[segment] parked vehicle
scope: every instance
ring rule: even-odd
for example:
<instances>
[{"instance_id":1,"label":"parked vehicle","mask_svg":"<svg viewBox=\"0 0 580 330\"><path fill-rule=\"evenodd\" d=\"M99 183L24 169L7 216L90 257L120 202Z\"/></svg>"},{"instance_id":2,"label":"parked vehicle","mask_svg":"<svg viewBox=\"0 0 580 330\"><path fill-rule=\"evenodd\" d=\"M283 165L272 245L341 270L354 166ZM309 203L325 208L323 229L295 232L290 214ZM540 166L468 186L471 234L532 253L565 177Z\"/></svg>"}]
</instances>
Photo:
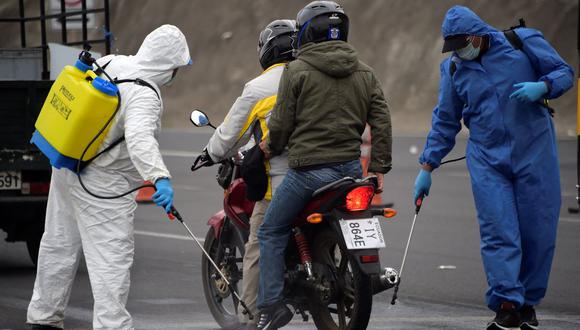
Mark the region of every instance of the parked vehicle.
<instances>
[{"instance_id":1,"label":"parked vehicle","mask_svg":"<svg viewBox=\"0 0 580 330\"><path fill-rule=\"evenodd\" d=\"M38 1L40 16L26 17L24 1L13 0L13 6L18 8L19 17L0 17L0 27L4 24L20 24L20 40L21 48L0 48L0 138L0 229L6 232L6 241L11 242L25 241L32 261L36 263L41 238L44 231L45 212L50 184L51 168L49 161L35 146L30 143L36 119L53 83L50 78L49 59L49 50L46 25L53 19L59 19L62 25L61 46L76 46L83 45L89 41L86 19L89 9L85 9L65 12L65 1L61 2L61 11L57 13L47 14L44 1ZM103 38L90 40L91 44L104 43L106 55L110 52L111 43L109 29L109 0L103 0L103 7L90 9L93 13L103 13L105 23L103 27L107 32ZM78 41L68 40L66 18L82 20L82 39ZM31 45L27 42L26 24L39 24L41 33L41 46Z\"/></svg>"},{"instance_id":2,"label":"parked vehicle","mask_svg":"<svg viewBox=\"0 0 580 330\"><path fill-rule=\"evenodd\" d=\"M6 241L10 242L25 241L32 261L36 263L40 241L44 230L44 220L51 173L51 167L45 156L35 147L28 142L34 129L34 122L50 88L52 81L0 81L0 97L4 100L0 104L0 171L0 228L7 233Z\"/></svg>"}]
</instances>

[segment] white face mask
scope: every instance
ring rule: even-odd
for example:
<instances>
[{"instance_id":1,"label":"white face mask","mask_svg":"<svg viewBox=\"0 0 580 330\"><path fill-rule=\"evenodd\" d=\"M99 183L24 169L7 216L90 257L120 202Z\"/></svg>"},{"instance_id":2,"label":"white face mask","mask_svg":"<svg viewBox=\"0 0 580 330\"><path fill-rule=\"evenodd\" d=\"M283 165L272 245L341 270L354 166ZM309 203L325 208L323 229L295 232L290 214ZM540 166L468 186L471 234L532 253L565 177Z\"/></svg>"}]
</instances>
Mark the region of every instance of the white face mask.
<instances>
[{"instance_id":1,"label":"white face mask","mask_svg":"<svg viewBox=\"0 0 580 330\"><path fill-rule=\"evenodd\" d=\"M167 83L164 84L165 87L169 87L169 86L173 85L173 83L177 74L178 69L177 68L173 70L172 75L170 79Z\"/></svg>"},{"instance_id":2,"label":"white face mask","mask_svg":"<svg viewBox=\"0 0 580 330\"><path fill-rule=\"evenodd\" d=\"M466 47L456 50L456 53L458 57L464 60L472 60L478 57L480 53L481 48L479 47L474 47L471 41L470 39L470 41Z\"/></svg>"}]
</instances>

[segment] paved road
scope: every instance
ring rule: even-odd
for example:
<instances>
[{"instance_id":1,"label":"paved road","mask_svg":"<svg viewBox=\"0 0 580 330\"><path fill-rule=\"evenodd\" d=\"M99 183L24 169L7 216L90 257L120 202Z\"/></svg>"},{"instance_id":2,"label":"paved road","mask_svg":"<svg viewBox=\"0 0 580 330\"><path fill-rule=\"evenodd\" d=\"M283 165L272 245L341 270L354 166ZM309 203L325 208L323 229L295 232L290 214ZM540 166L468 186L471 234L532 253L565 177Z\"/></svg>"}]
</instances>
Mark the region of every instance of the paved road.
<instances>
[{"instance_id":1,"label":"paved road","mask_svg":"<svg viewBox=\"0 0 580 330\"><path fill-rule=\"evenodd\" d=\"M400 292L400 302L392 308L388 303L391 296L390 291L375 298L370 329L481 329L492 315L482 306L485 283L479 253L478 232L468 178L464 162L443 167L435 174L431 194L421 212L406 269L405 280ZM167 221L159 209L151 205L140 205L136 218L136 257L132 275L132 286L128 306L134 316L136 329L218 329L206 306L201 288L200 251L194 247L179 224ZM548 294L539 312L545 329L580 329L580 239L580 216L567 214L566 208L574 203L575 165L575 140L560 141L563 196L563 204L556 255ZM168 132L163 135L161 143L167 163L175 177L174 181L177 191L176 204L196 234L203 238L206 230L205 220L221 207L222 194L214 179L216 168L203 169L194 174L189 172L189 162L209 137L207 131L199 130L193 133ZM413 146L421 149L422 139L410 137L396 137L394 148L394 169L386 178L384 200L394 202L399 214L395 221L385 221L382 226L389 246L381 254L383 264L398 268L412 218L410 200L412 185L417 168L415 155L410 152ZM0 246L0 329L22 329L27 304L31 294L35 270L29 261L24 243L10 244L2 242ZM92 314L92 299L86 269L81 267L76 280L67 315L66 329L90 329ZM314 329L313 323L302 323L297 317L288 329ZM459 141L454 155L460 156L466 142ZM442 264L454 269L438 269Z\"/></svg>"}]
</instances>

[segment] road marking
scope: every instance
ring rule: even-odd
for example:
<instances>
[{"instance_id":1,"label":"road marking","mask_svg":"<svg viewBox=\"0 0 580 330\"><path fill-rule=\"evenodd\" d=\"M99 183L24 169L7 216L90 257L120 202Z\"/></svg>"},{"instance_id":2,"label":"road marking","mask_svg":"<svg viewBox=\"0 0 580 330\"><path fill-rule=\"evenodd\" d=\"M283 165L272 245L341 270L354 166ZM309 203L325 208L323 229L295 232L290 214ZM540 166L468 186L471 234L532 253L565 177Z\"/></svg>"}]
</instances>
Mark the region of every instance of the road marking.
<instances>
[{"instance_id":1,"label":"road marking","mask_svg":"<svg viewBox=\"0 0 580 330\"><path fill-rule=\"evenodd\" d=\"M562 217L558 220L562 222L575 223L580 223L580 218L568 218Z\"/></svg>"},{"instance_id":2,"label":"road marking","mask_svg":"<svg viewBox=\"0 0 580 330\"><path fill-rule=\"evenodd\" d=\"M200 154L199 152L195 152L178 150L162 150L161 153L163 156L170 157L178 157L193 158L199 156Z\"/></svg>"},{"instance_id":3,"label":"road marking","mask_svg":"<svg viewBox=\"0 0 580 330\"><path fill-rule=\"evenodd\" d=\"M455 325L460 323L484 323L490 319L489 315L479 315L475 314L467 315L441 316L392 316L371 317L369 329L395 329L395 327L384 327L389 324L401 328L403 322L407 329L414 329L413 325L419 325L425 323L439 323L442 325ZM208 314L195 315L196 321L184 320L182 318L177 320L168 319L164 319L162 315L156 315L146 314L139 310L135 310L133 314L135 321L136 328L143 329L215 329L217 325ZM85 308L73 306L67 307L67 318L82 321L90 322L93 315L91 308ZM580 324L580 315L568 314L540 314L541 319L547 321L554 321L570 323L576 325ZM20 310L25 311L29 303L29 299L0 296L0 306L5 306ZM305 323L295 319L289 324L288 329L309 329L313 326L312 322ZM173 299L169 298L167 299L159 299L165 303L173 303L186 304L197 303L194 300L179 298ZM138 300L137 301L155 304L155 301L150 299ZM399 306L403 311L407 310L404 306ZM564 329L571 329L569 326ZM198 318L207 318L206 320Z\"/></svg>"},{"instance_id":4,"label":"road marking","mask_svg":"<svg viewBox=\"0 0 580 330\"><path fill-rule=\"evenodd\" d=\"M181 240L186 240L190 241L193 240L190 236L180 235L171 234L154 232L144 231L140 230L136 230L133 232L137 235L153 237L166 238ZM198 238L199 241L203 243L206 240L202 238Z\"/></svg>"},{"instance_id":5,"label":"road marking","mask_svg":"<svg viewBox=\"0 0 580 330\"><path fill-rule=\"evenodd\" d=\"M200 187L191 186L187 185L182 185L176 184L173 186L175 190L179 190L194 191L202 191L204 190Z\"/></svg>"},{"instance_id":6,"label":"road marking","mask_svg":"<svg viewBox=\"0 0 580 330\"><path fill-rule=\"evenodd\" d=\"M485 316L455 316L451 317L441 316L427 316L423 317L419 316L405 317L371 317L370 321L389 322L403 322L412 324L430 322L428 323L434 322L446 324L453 324L459 321L489 321L490 317L489 315ZM546 320L563 321L578 324L580 321L580 316L576 315L546 315L540 314L541 320Z\"/></svg>"}]
</instances>

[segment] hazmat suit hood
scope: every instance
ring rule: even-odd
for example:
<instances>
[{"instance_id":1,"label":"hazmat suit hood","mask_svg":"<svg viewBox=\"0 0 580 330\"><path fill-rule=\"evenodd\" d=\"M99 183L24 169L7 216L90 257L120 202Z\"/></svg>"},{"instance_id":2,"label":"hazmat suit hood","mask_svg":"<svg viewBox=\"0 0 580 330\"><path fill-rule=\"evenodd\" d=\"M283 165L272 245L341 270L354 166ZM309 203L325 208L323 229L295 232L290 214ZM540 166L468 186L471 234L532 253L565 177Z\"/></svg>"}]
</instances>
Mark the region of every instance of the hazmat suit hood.
<instances>
[{"instance_id":1,"label":"hazmat suit hood","mask_svg":"<svg viewBox=\"0 0 580 330\"><path fill-rule=\"evenodd\" d=\"M485 22L476 14L468 8L463 6L454 6L448 10L442 24L442 34L445 39L450 36L462 34L482 36L493 32L497 32L497 30Z\"/></svg>"},{"instance_id":2,"label":"hazmat suit hood","mask_svg":"<svg viewBox=\"0 0 580 330\"><path fill-rule=\"evenodd\" d=\"M187 43L184 35L178 28L172 25L162 25L147 35L135 56L106 56L99 60L99 64L103 65L111 60L111 65L106 67L105 71L120 72L118 79L134 79L138 78L147 80L152 82L159 86L165 85L171 81L174 68L175 69L191 64L191 59Z\"/></svg>"},{"instance_id":3,"label":"hazmat suit hood","mask_svg":"<svg viewBox=\"0 0 580 330\"><path fill-rule=\"evenodd\" d=\"M297 58L313 66L320 71L330 76L338 78L343 78L348 76L355 72L358 66L358 59L356 50L348 43L341 41L327 41L329 42L314 43L304 46L298 53Z\"/></svg>"}]
</instances>

